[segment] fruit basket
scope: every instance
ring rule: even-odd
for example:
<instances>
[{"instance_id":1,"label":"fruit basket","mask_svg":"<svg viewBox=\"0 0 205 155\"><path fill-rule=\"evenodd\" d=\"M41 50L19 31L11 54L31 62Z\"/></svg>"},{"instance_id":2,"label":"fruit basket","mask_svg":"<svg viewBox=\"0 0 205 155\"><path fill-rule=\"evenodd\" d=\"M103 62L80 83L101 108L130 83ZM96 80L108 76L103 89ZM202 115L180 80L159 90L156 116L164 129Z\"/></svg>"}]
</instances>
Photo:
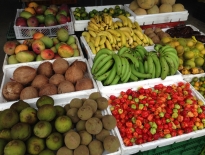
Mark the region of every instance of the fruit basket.
<instances>
[{"instance_id":1,"label":"fruit basket","mask_svg":"<svg viewBox=\"0 0 205 155\"><path fill-rule=\"evenodd\" d=\"M3 72L8 68L16 67L24 65L29 65L29 64L33 65L34 64L38 64L42 62L40 61L36 61L24 63L10 64L8 64L8 55L6 54L4 58L3 67L2 65ZM63 58L66 60L71 60L69 59L73 60L71 59L75 60L74 59L84 58L84 55L82 49L80 45L80 43L76 35L72 35L75 37L76 43L78 47L80 54L80 56L67 58ZM19 40L20 43L23 43L24 40ZM44 59L43 61L45 61Z\"/></svg>"},{"instance_id":2,"label":"fruit basket","mask_svg":"<svg viewBox=\"0 0 205 155\"><path fill-rule=\"evenodd\" d=\"M75 11L76 7L71 7L71 15L73 19L74 27L75 31L84 31L86 28L88 24L88 22L91 20L76 20L74 16L74 13L73 12ZM113 8L117 5L104 5L106 6L95 6L85 7L86 12L89 12L93 10L94 9L98 10L96 11L101 11L106 8ZM132 16L128 17L133 21L134 21L134 17ZM122 10L124 8L123 5L118 5Z\"/></svg>"},{"instance_id":3,"label":"fruit basket","mask_svg":"<svg viewBox=\"0 0 205 155\"><path fill-rule=\"evenodd\" d=\"M149 25L161 23L167 23L172 22L185 21L189 18L188 17L189 14L187 10L179 12L163 13L158 14L142 15L138 16L130 9L129 8L129 4L125 4L124 7L124 9L130 13L140 25Z\"/></svg>"},{"instance_id":4,"label":"fruit basket","mask_svg":"<svg viewBox=\"0 0 205 155\"><path fill-rule=\"evenodd\" d=\"M51 101L49 105L49 107L59 107L59 109L64 110L65 110L67 105L69 105L69 107L73 99L81 100L82 99L89 99L90 95L93 95L90 93L86 93L88 94L82 94L66 96L60 96L57 98L52 98L54 102L52 103L51 97L49 95L47 99ZM24 99L24 104L22 104L24 107L25 108L21 107L21 109L27 108L29 109L28 113L35 113L35 111L37 116L38 111L40 111L40 102L37 102L43 98L38 98L40 99L27 100L26 103ZM33 125L31 128L32 136L28 136L30 137L26 139L28 139L34 135L36 135L40 139L49 140L46 138L50 135L43 137L45 138L40 137L43 135L40 135L36 132L34 132L34 129L37 130L39 129L34 125L40 122L40 118L36 116L33 116L37 118L36 121L33 119L34 121L27 124ZM16 108L19 104L16 102L8 102L6 103L1 103L0 106L0 111L10 110L16 106ZM57 115L50 121L49 120L45 121L50 123L52 121L54 122L59 118L61 117L66 118L65 116L66 116L71 119L67 119L71 121L68 122L67 120L67 123L71 123L74 125L73 119L64 113L62 113L59 115L55 114ZM120 147L116 150L118 151L114 151L111 153L109 152L103 148L104 150L102 154L103 155L121 155L121 149ZM59 142L55 142L56 145L58 143L57 147L55 149L51 149L52 151L52 153L57 153L61 145L62 147L65 146L66 146L66 142L62 142L59 146ZM78 131L76 126L69 127L64 125L63 128L68 128L66 129L73 130L73 128L77 134L78 132L79 136L80 131ZM110 129L112 130L109 130L109 135L114 136L118 138L115 132L114 133L114 129ZM101 110L101 116L109 115L108 114L106 110ZM3 141L5 137L2 137L3 139L1 139L1 144L2 144L1 149L4 148L6 144L2 143L3 140ZM59 130L55 130L55 133L59 133L63 135L63 134L64 133ZM49 127L55 128L57 127L53 124ZM18 123L22 123L23 121L24 120L20 120ZM61 137L64 139L66 139L65 135ZM17 123L15 123L11 122L15 125L13 125L14 127ZM40 150L44 150L44 146L43 148L40 148ZM95 140L94 137L90 141ZM48 130L47 131L51 132L51 135L53 132ZM49 145L45 143L44 145L47 146ZM18 114L17 111L14 115ZM25 142L23 139L22 142ZM42 127L40 130L42 131ZM11 113L13 111L12 109ZM81 119L77 120L80 121L80 120ZM61 123L58 124L61 125ZM4 130L3 128L2 132ZM14 132L14 131L15 130L11 131ZM43 100L45 99L44 97ZM62 107L63 109L60 108ZM19 110L22 111L24 110ZM26 144L29 145L31 144Z\"/></svg>"},{"instance_id":5,"label":"fruit basket","mask_svg":"<svg viewBox=\"0 0 205 155\"><path fill-rule=\"evenodd\" d=\"M32 38L32 35L36 32L42 32L44 35L49 36L56 36L56 33L59 28L64 28L68 30L69 34L74 34L73 20L71 16L71 22L66 22L68 23L53 26L45 27L26 27L16 26L14 23L14 28L16 39L21 39ZM24 9L17 9L16 17L15 18L15 22L18 16L19 17L20 16L20 12L24 11L22 10Z\"/></svg>"},{"instance_id":6,"label":"fruit basket","mask_svg":"<svg viewBox=\"0 0 205 155\"><path fill-rule=\"evenodd\" d=\"M193 140L193 142L195 138L204 136L205 134L205 129L198 130L194 131L184 134L179 135L174 137L168 138L161 138L157 140L139 144L140 145L135 144L131 146L126 146L123 141L118 128L117 127L115 131L120 138L122 153L123 154L125 155L132 154L140 152L142 153L146 151L150 153L147 154L157 155L165 153L163 151L163 153L159 151L161 153L157 154L159 149L163 150L163 147L167 146L171 146L179 144L179 142L187 142ZM187 83L182 78L173 78L168 80L160 81L156 81L151 83L145 82L142 81L142 82L135 85L124 85L120 87L116 87L115 89L107 89L106 91L102 91L101 94L106 97L108 98L112 95L115 96L119 96L123 90L124 91L125 91L129 89L133 90L137 90L139 87L148 88L152 88L157 85L159 84L163 84L165 86L169 86L173 84L177 84L179 82ZM196 92L195 90L191 88L191 92L196 98L200 100L204 103L205 100L200 96ZM112 114L109 108L107 113ZM156 150L156 154L152 151L153 149Z\"/></svg>"},{"instance_id":7,"label":"fruit basket","mask_svg":"<svg viewBox=\"0 0 205 155\"><path fill-rule=\"evenodd\" d=\"M87 72L84 73L84 77L89 77L92 81L93 85L93 87L94 88L81 91L76 91L68 93L59 94L51 95L53 99L55 99L67 97L72 96L70 97L81 95L86 95L91 93L94 92L98 91L98 89L97 85L93 79L92 79L92 75L90 69L90 67L87 61L87 59L83 58L75 58L67 60L68 63L71 64L76 60L85 62L87 67ZM31 67L35 69L37 69L39 65L43 63L43 62L39 63L30 63L32 64L27 63L23 65L19 66L15 66L15 65L11 67L7 68L5 68L3 77L1 86L1 90L3 90L4 85L8 82L12 80L14 71L19 67L23 66L27 66ZM3 103L8 101L4 98L4 97L2 93L0 95L0 103ZM34 101L38 98L33 98L31 99L27 99L24 101ZM49 60L47 61L52 63L56 60Z\"/></svg>"}]
</instances>

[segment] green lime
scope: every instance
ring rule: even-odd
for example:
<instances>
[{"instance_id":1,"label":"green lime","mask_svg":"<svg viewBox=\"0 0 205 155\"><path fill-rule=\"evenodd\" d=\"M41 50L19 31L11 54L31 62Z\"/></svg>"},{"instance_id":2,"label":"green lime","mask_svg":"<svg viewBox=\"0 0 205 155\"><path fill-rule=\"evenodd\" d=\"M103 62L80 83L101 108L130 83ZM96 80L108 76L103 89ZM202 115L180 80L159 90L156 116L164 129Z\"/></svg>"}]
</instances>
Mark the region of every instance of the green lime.
<instances>
[{"instance_id":1,"label":"green lime","mask_svg":"<svg viewBox=\"0 0 205 155\"><path fill-rule=\"evenodd\" d=\"M205 84L200 85L204 88L205 88Z\"/></svg>"},{"instance_id":2,"label":"green lime","mask_svg":"<svg viewBox=\"0 0 205 155\"><path fill-rule=\"evenodd\" d=\"M198 81L198 77L194 77L192 80L192 81L197 82Z\"/></svg>"},{"instance_id":3,"label":"green lime","mask_svg":"<svg viewBox=\"0 0 205 155\"><path fill-rule=\"evenodd\" d=\"M205 79L205 77L200 77L199 79L200 81L204 81Z\"/></svg>"},{"instance_id":4,"label":"green lime","mask_svg":"<svg viewBox=\"0 0 205 155\"><path fill-rule=\"evenodd\" d=\"M190 83L193 87L195 83L196 82L192 81Z\"/></svg>"}]
</instances>

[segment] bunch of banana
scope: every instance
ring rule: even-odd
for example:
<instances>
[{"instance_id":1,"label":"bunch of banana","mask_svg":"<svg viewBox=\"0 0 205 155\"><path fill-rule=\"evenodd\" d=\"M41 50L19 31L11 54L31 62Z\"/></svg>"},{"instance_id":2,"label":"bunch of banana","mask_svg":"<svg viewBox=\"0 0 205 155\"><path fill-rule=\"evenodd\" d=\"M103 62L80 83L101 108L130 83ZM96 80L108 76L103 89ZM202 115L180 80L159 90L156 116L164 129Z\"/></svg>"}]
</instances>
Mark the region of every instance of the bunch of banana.
<instances>
[{"instance_id":1,"label":"bunch of banana","mask_svg":"<svg viewBox=\"0 0 205 155\"><path fill-rule=\"evenodd\" d=\"M123 15L119 15L118 18L121 19L114 22L111 16L107 14L103 14L103 16L96 15L92 18L90 20L87 27L87 31L84 31L82 34L90 47L94 55L95 54L101 49L106 48L107 48L111 50L118 50L122 47L125 46L130 48L134 48L138 45L146 46L151 45L153 45L153 41L146 35L145 35L137 22L133 22L127 17Z\"/></svg>"}]
</instances>

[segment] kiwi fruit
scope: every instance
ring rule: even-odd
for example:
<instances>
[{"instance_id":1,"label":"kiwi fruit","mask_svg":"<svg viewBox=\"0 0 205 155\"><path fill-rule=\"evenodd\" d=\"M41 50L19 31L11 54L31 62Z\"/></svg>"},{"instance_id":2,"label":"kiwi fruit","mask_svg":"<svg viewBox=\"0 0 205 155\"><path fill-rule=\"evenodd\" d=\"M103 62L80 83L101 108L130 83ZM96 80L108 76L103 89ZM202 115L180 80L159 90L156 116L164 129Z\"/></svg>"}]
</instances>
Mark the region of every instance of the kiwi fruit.
<instances>
[{"instance_id":1,"label":"kiwi fruit","mask_svg":"<svg viewBox=\"0 0 205 155\"><path fill-rule=\"evenodd\" d=\"M85 145L79 145L74 151L74 155L83 155L81 154L85 155L89 155L89 150L87 146Z\"/></svg>"},{"instance_id":2,"label":"kiwi fruit","mask_svg":"<svg viewBox=\"0 0 205 155\"><path fill-rule=\"evenodd\" d=\"M21 92L20 95L20 100L22 100L36 98L38 97L38 92L37 88L36 88L32 86L27 86L29 87L25 87Z\"/></svg>"},{"instance_id":3,"label":"kiwi fruit","mask_svg":"<svg viewBox=\"0 0 205 155\"><path fill-rule=\"evenodd\" d=\"M50 134L52 131L52 126L50 122L46 121L39 121L34 125L33 130L34 135L40 138L46 138L49 134L50 136Z\"/></svg>"},{"instance_id":4,"label":"kiwi fruit","mask_svg":"<svg viewBox=\"0 0 205 155\"><path fill-rule=\"evenodd\" d=\"M29 123L27 124L32 124L36 123L38 119L37 116L37 110L35 108L31 107L26 107L28 108L25 108L21 111L19 115L20 121L20 122Z\"/></svg>"},{"instance_id":5,"label":"kiwi fruit","mask_svg":"<svg viewBox=\"0 0 205 155\"><path fill-rule=\"evenodd\" d=\"M75 87L74 87L73 83L67 80L61 82L60 83L57 88L58 95L59 94L73 92L75 91Z\"/></svg>"},{"instance_id":6,"label":"kiwi fruit","mask_svg":"<svg viewBox=\"0 0 205 155\"><path fill-rule=\"evenodd\" d=\"M57 132L54 132L52 133L47 137L45 141L46 141L46 145L48 149L56 151L63 146L63 135L62 134Z\"/></svg>"},{"instance_id":7,"label":"kiwi fruit","mask_svg":"<svg viewBox=\"0 0 205 155\"><path fill-rule=\"evenodd\" d=\"M65 115L61 115L63 116L60 116L55 119L55 123L54 124L56 130L61 133L64 133L70 130L72 126L72 122L71 118Z\"/></svg>"},{"instance_id":8,"label":"kiwi fruit","mask_svg":"<svg viewBox=\"0 0 205 155\"><path fill-rule=\"evenodd\" d=\"M86 121L84 120L79 120L76 124L76 131L79 131L77 132L85 130L85 125Z\"/></svg>"},{"instance_id":9,"label":"kiwi fruit","mask_svg":"<svg viewBox=\"0 0 205 155\"><path fill-rule=\"evenodd\" d=\"M80 131L79 133L81 140L80 144L84 145L88 145L92 140L92 135L86 131L84 130Z\"/></svg>"},{"instance_id":10,"label":"kiwi fruit","mask_svg":"<svg viewBox=\"0 0 205 155\"><path fill-rule=\"evenodd\" d=\"M64 59L60 57L56 59L55 60L52 65L53 69L56 74L63 74L61 75L65 74L66 70L68 69L69 65L68 61L67 61Z\"/></svg>"},{"instance_id":11,"label":"kiwi fruit","mask_svg":"<svg viewBox=\"0 0 205 155\"><path fill-rule=\"evenodd\" d=\"M46 104L50 104L54 106L54 99L51 97L47 95L43 95L37 99L36 104L37 108L41 107L41 106Z\"/></svg>"},{"instance_id":12,"label":"kiwi fruit","mask_svg":"<svg viewBox=\"0 0 205 155\"><path fill-rule=\"evenodd\" d=\"M20 94L24 87L21 83L13 81L9 81L11 82L7 82L3 87L2 92L3 97L8 101L10 101L19 100L20 98Z\"/></svg>"},{"instance_id":13,"label":"kiwi fruit","mask_svg":"<svg viewBox=\"0 0 205 155\"><path fill-rule=\"evenodd\" d=\"M77 132L73 131L71 132L69 132L65 135L64 142L67 148L72 149L76 149L80 144L80 136Z\"/></svg>"},{"instance_id":14,"label":"kiwi fruit","mask_svg":"<svg viewBox=\"0 0 205 155\"><path fill-rule=\"evenodd\" d=\"M144 34L148 35L152 33L153 33L153 29L152 28L148 28L144 30Z\"/></svg>"},{"instance_id":15,"label":"kiwi fruit","mask_svg":"<svg viewBox=\"0 0 205 155\"><path fill-rule=\"evenodd\" d=\"M78 114L78 108L71 108L67 111L66 115L71 119L73 123L76 123L81 119L79 118L77 112Z\"/></svg>"},{"instance_id":16,"label":"kiwi fruit","mask_svg":"<svg viewBox=\"0 0 205 155\"><path fill-rule=\"evenodd\" d=\"M84 105L88 105L92 108L93 112L94 113L95 113L97 109L97 105L98 106L96 101L92 99L86 99L84 103L82 104Z\"/></svg>"},{"instance_id":17,"label":"kiwi fruit","mask_svg":"<svg viewBox=\"0 0 205 155\"><path fill-rule=\"evenodd\" d=\"M36 75L31 84L31 86L35 87L35 88L39 89L44 85L48 83L49 83L49 81L48 77L47 77L44 75L38 74L40 75Z\"/></svg>"},{"instance_id":18,"label":"kiwi fruit","mask_svg":"<svg viewBox=\"0 0 205 155\"><path fill-rule=\"evenodd\" d=\"M98 118L97 117L93 117L91 118L90 118L86 121L85 126L87 132L91 134L95 135L101 132L101 131L103 127L102 121Z\"/></svg>"},{"instance_id":19,"label":"kiwi fruit","mask_svg":"<svg viewBox=\"0 0 205 155\"><path fill-rule=\"evenodd\" d=\"M108 130L114 129L117 123L116 118L112 115L104 115L101 120L102 120L103 127Z\"/></svg>"},{"instance_id":20,"label":"kiwi fruit","mask_svg":"<svg viewBox=\"0 0 205 155\"><path fill-rule=\"evenodd\" d=\"M89 95L89 99L91 99L95 100L100 97L102 97L100 93L101 92L93 92Z\"/></svg>"},{"instance_id":21,"label":"kiwi fruit","mask_svg":"<svg viewBox=\"0 0 205 155\"><path fill-rule=\"evenodd\" d=\"M66 110L64 109L65 108L59 105L55 105L54 107L56 108L56 117L61 116L66 114Z\"/></svg>"},{"instance_id":22,"label":"kiwi fruit","mask_svg":"<svg viewBox=\"0 0 205 155\"><path fill-rule=\"evenodd\" d=\"M59 148L56 154L57 155L73 155L73 150L70 149L65 146L64 146L60 148Z\"/></svg>"},{"instance_id":23,"label":"kiwi fruit","mask_svg":"<svg viewBox=\"0 0 205 155\"><path fill-rule=\"evenodd\" d=\"M10 141L5 145L4 150L4 155L15 155L13 154L18 155L25 155L26 153L26 146L24 142L20 140L12 140Z\"/></svg>"},{"instance_id":24,"label":"kiwi fruit","mask_svg":"<svg viewBox=\"0 0 205 155\"><path fill-rule=\"evenodd\" d=\"M0 126L0 130L5 129L5 128L8 129L10 128L15 124L19 122L19 114L17 113L18 112L12 109L6 109L2 111L0 115L0 122L1 122Z\"/></svg>"},{"instance_id":25,"label":"kiwi fruit","mask_svg":"<svg viewBox=\"0 0 205 155\"><path fill-rule=\"evenodd\" d=\"M14 81L18 82L24 85L26 85L33 81L33 80L37 74L36 69L33 68L29 66L21 66L17 68L16 68L13 73L13 77Z\"/></svg>"},{"instance_id":26,"label":"kiwi fruit","mask_svg":"<svg viewBox=\"0 0 205 155\"><path fill-rule=\"evenodd\" d=\"M52 63L48 61L46 61L42 63L38 66L37 70L37 74L45 75L46 77L50 78L54 73Z\"/></svg>"},{"instance_id":27,"label":"kiwi fruit","mask_svg":"<svg viewBox=\"0 0 205 155\"><path fill-rule=\"evenodd\" d=\"M55 155L55 152L49 149L45 149L38 154L39 155Z\"/></svg>"},{"instance_id":28,"label":"kiwi fruit","mask_svg":"<svg viewBox=\"0 0 205 155\"><path fill-rule=\"evenodd\" d=\"M105 137L103 141L103 146L106 151L110 153L111 153L115 152L119 149L120 145L119 139L115 136L111 135L109 135Z\"/></svg>"},{"instance_id":29,"label":"kiwi fruit","mask_svg":"<svg viewBox=\"0 0 205 155\"><path fill-rule=\"evenodd\" d=\"M18 122L20 123L18 123L13 126L12 125L11 132L11 137L12 139L16 139L24 141L28 139L31 135L32 132L30 124L26 123Z\"/></svg>"},{"instance_id":30,"label":"kiwi fruit","mask_svg":"<svg viewBox=\"0 0 205 155\"><path fill-rule=\"evenodd\" d=\"M39 97L43 96L44 95L54 95L58 93L57 85L56 87L54 84L49 83L47 84L46 84L39 89Z\"/></svg>"},{"instance_id":31,"label":"kiwi fruit","mask_svg":"<svg viewBox=\"0 0 205 155\"><path fill-rule=\"evenodd\" d=\"M83 105L83 101L81 99L77 98L73 98L70 102L70 107L73 108L79 108Z\"/></svg>"},{"instance_id":32,"label":"kiwi fruit","mask_svg":"<svg viewBox=\"0 0 205 155\"><path fill-rule=\"evenodd\" d=\"M33 136L29 138L26 143L27 145L27 152L30 154L38 154L45 149L45 140L36 136Z\"/></svg>"},{"instance_id":33,"label":"kiwi fruit","mask_svg":"<svg viewBox=\"0 0 205 155\"><path fill-rule=\"evenodd\" d=\"M81 79L79 79L77 80L75 86L75 90L78 91L82 90L86 90L94 88L93 82L91 78L85 77Z\"/></svg>"},{"instance_id":34,"label":"kiwi fruit","mask_svg":"<svg viewBox=\"0 0 205 155\"><path fill-rule=\"evenodd\" d=\"M104 110L107 109L108 105L108 100L104 97L100 97L96 99L97 104L97 108L100 110Z\"/></svg>"},{"instance_id":35,"label":"kiwi fruit","mask_svg":"<svg viewBox=\"0 0 205 155\"><path fill-rule=\"evenodd\" d=\"M60 74L55 73L57 74L52 75L49 80L49 83L53 84L57 86L61 83L59 82L65 81L65 79L64 75Z\"/></svg>"},{"instance_id":36,"label":"kiwi fruit","mask_svg":"<svg viewBox=\"0 0 205 155\"><path fill-rule=\"evenodd\" d=\"M87 64L85 62L77 60L75 60L72 64L73 67L74 65L81 69L83 72L84 73L86 73L87 69Z\"/></svg>"},{"instance_id":37,"label":"kiwi fruit","mask_svg":"<svg viewBox=\"0 0 205 155\"><path fill-rule=\"evenodd\" d=\"M76 66L71 66L66 70L65 75L65 79L73 83L74 84L78 81L76 80L82 79L84 76L84 74L82 70Z\"/></svg>"},{"instance_id":38,"label":"kiwi fruit","mask_svg":"<svg viewBox=\"0 0 205 155\"><path fill-rule=\"evenodd\" d=\"M78 117L82 120L87 120L92 117L93 113L93 111L92 107L87 105L83 105L83 106L79 108L77 113Z\"/></svg>"},{"instance_id":39,"label":"kiwi fruit","mask_svg":"<svg viewBox=\"0 0 205 155\"><path fill-rule=\"evenodd\" d=\"M42 121L52 121L56 116L56 110L54 106L50 104L44 104L46 105L42 105L42 106L38 108L37 115L38 119Z\"/></svg>"},{"instance_id":40,"label":"kiwi fruit","mask_svg":"<svg viewBox=\"0 0 205 155\"><path fill-rule=\"evenodd\" d=\"M30 105L26 102L22 100L20 100L18 101L13 103L10 107L10 109L16 110L19 114L20 113L22 109L23 110L25 108L30 107Z\"/></svg>"},{"instance_id":41,"label":"kiwi fruit","mask_svg":"<svg viewBox=\"0 0 205 155\"><path fill-rule=\"evenodd\" d=\"M106 129L103 128L100 133L99 132L96 136L96 139L102 142L103 142L104 138L109 135L110 135L110 131Z\"/></svg>"},{"instance_id":42,"label":"kiwi fruit","mask_svg":"<svg viewBox=\"0 0 205 155\"><path fill-rule=\"evenodd\" d=\"M96 117L100 119L103 117L101 110L96 110L96 111L93 115L93 117Z\"/></svg>"},{"instance_id":43,"label":"kiwi fruit","mask_svg":"<svg viewBox=\"0 0 205 155\"><path fill-rule=\"evenodd\" d=\"M90 155L102 155L104 151L103 145L101 141L94 139L94 140L90 142L88 146L90 153Z\"/></svg>"}]
</instances>

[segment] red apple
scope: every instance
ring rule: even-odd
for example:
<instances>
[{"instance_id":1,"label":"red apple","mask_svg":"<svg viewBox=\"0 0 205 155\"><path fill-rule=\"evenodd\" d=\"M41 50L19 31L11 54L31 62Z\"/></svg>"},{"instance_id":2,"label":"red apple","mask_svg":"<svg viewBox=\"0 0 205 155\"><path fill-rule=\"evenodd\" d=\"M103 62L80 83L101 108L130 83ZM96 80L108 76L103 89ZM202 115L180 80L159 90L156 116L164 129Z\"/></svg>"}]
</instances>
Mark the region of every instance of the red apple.
<instances>
[{"instance_id":1,"label":"red apple","mask_svg":"<svg viewBox=\"0 0 205 155\"><path fill-rule=\"evenodd\" d=\"M40 54L43 59L46 60L50 60L54 58L55 53L50 49L45 49L43 50L42 50Z\"/></svg>"},{"instance_id":2,"label":"red apple","mask_svg":"<svg viewBox=\"0 0 205 155\"><path fill-rule=\"evenodd\" d=\"M39 14L44 14L45 11L47 7L44 5L39 5L35 8L36 14L41 15Z\"/></svg>"},{"instance_id":3,"label":"red apple","mask_svg":"<svg viewBox=\"0 0 205 155\"><path fill-rule=\"evenodd\" d=\"M67 17L65 15L61 14L57 14L56 17L57 20L59 24L64 24L68 22Z\"/></svg>"},{"instance_id":4,"label":"red apple","mask_svg":"<svg viewBox=\"0 0 205 155\"><path fill-rule=\"evenodd\" d=\"M27 20L25 18L21 17L17 17L16 22L15 20L15 25L18 26L27 27Z\"/></svg>"},{"instance_id":5,"label":"red apple","mask_svg":"<svg viewBox=\"0 0 205 155\"><path fill-rule=\"evenodd\" d=\"M27 19L27 25L30 27L37 27L39 24L39 22L36 16L33 16Z\"/></svg>"}]
</instances>

